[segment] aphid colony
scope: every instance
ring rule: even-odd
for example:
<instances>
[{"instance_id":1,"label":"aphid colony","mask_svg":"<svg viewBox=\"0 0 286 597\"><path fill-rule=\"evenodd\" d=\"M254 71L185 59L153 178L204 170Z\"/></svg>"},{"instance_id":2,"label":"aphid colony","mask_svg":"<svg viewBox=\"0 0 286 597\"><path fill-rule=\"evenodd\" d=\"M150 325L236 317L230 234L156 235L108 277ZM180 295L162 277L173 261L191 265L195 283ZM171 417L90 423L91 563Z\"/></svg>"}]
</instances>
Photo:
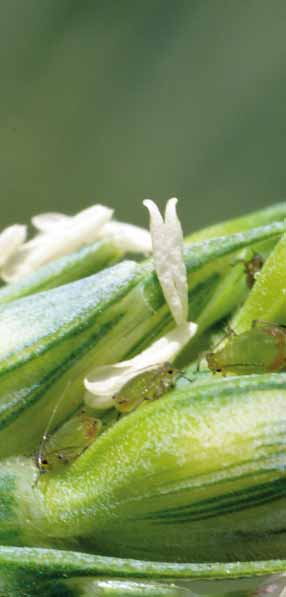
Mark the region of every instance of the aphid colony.
<instances>
[{"instance_id":1,"label":"aphid colony","mask_svg":"<svg viewBox=\"0 0 286 597\"><path fill-rule=\"evenodd\" d=\"M63 465L71 463L91 445L102 430L102 421L85 410L81 410L51 435L49 433L59 402L53 410L36 457L36 465L40 472L56 471ZM184 375L181 371L175 368L168 362L148 369L129 381L113 399L118 416L130 413L145 401L153 401L158 399L175 385L177 378ZM60 401L65 398L65 391Z\"/></svg>"},{"instance_id":2,"label":"aphid colony","mask_svg":"<svg viewBox=\"0 0 286 597\"><path fill-rule=\"evenodd\" d=\"M252 329L240 335L231 334L222 349L207 353L206 357L209 369L214 372L241 374L286 370L286 327L264 322L254 322ZM52 434L49 433L57 409L60 403L65 397L67 388L53 410L36 457L36 465L40 472L56 471L64 465L71 463L78 457L92 444L103 429L102 420L89 411L82 409ZM114 404L117 414L113 422L121 415L125 415L136 409L145 401L153 401L158 399L174 387L179 376L185 377L182 372L167 362L146 369L126 383L123 387L113 398ZM255 253L250 260L241 260L244 265L247 285L250 289L255 282L256 275L263 266L263 258Z\"/></svg>"}]
</instances>

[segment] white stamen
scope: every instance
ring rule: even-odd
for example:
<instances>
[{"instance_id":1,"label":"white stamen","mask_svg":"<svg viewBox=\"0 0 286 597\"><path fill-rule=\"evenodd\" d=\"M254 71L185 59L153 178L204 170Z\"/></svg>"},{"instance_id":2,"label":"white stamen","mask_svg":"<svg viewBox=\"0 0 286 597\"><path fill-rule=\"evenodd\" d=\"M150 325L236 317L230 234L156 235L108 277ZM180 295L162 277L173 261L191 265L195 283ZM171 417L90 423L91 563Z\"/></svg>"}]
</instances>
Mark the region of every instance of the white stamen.
<instances>
[{"instance_id":1,"label":"white stamen","mask_svg":"<svg viewBox=\"0 0 286 597\"><path fill-rule=\"evenodd\" d=\"M176 356L195 334L198 326L194 323L190 322L177 327L166 335L155 342L149 347L134 358L111 365L102 366L96 367L89 377L84 380L84 384L87 391L84 398L88 405L97 409L104 409L111 408L114 404L113 398L122 388L126 383L139 374L155 365L161 364L169 361L173 361Z\"/></svg>"},{"instance_id":2,"label":"white stamen","mask_svg":"<svg viewBox=\"0 0 286 597\"><path fill-rule=\"evenodd\" d=\"M104 225L99 232L98 238L106 239L113 243L125 252L151 253L152 249L151 237L149 232L143 228L134 225L113 220Z\"/></svg>"},{"instance_id":3,"label":"white stamen","mask_svg":"<svg viewBox=\"0 0 286 597\"><path fill-rule=\"evenodd\" d=\"M26 226L17 224L6 228L0 234L0 267L3 267L7 262L17 251L20 246L25 242L26 236Z\"/></svg>"},{"instance_id":4,"label":"white stamen","mask_svg":"<svg viewBox=\"0 0 286 597\"><path fill-rule=\"evenodd\" d=\"M96 205L87 209L72 217L64 216L60 214L44 214L34 217L33 221L37 228L41 230L40 234L33 239L22 246L15 256L11 257L5 266L2 271L2 277L5 281L10 282L20 279L41 267L49 262L69 254L85 245L91 244L97 240L99 231L112 217L112 210L102 205Z\"/></svg>"},{"instance_id":5,"label":"white stamen","mask_svg":"<svg viewBox=\"0 0 286 597\"><path fill-rule=\"evenodd\" d=\"M152 246L150 233L143 228L126 223L113 220L103 225L98 231L97 235L97 239L101 239L109 241L124 251L148 253L152 252ZM68 224L71 218L71 217L55 212L50 212L52 213L41 214L32 218L33 225L41 232L50 232L57 224L64 225Z\"/></svg>"},{"instance_id":6,"label":"white stamen","mask_svg":"<svg viewBox=\"0 0 286 597\"><path fill-rule=\"evenodd\" d=\"M150 200L145 200L143 203L147 208L150 214L150 229L152 241L153 253L155 269L164 295L167 303L177 324L179 325L187 321L188 313L188 288L186 267L184 262L183 245L183 235L181 225L176 212L176 208L177 198L172 198L167 202L165 213L165 222L163 219L156 204Z\"/></svg>"},{"instance_id":7,"label":"white stamen","mask_svg":"<svg viewBox=\"0 0 286 597\"><path fill-rule=\"evenodd\" d=\"M77 250L82 246L90 244L98 240L110 241L113 245L124 252L137 252L147 254L151 252L152 248L150 233L142 228L121 222L111 221L113 211L103 205L95 205L73 216L69 216L55 212L44 213L32 217L32 223L39 233L33 238L21 246L18 251L13 251L5 261L5 266L0 274L6 282L14 282L37 270L42 266L52 261Z\"/></svg>"},{"instance_id":8,"label":"white stamen","mask_svg":"<svg viewBox=\"0 0 286 597\"><path fill-rule=\"evenodd\" d=\"M55 225L60 224L65 224L69 223L72 217L67 215L56 212L49 212L34 216L31 220L33 225L39 232L44 233L48 233L53 231Z\"/></svg>"}]
</instances>

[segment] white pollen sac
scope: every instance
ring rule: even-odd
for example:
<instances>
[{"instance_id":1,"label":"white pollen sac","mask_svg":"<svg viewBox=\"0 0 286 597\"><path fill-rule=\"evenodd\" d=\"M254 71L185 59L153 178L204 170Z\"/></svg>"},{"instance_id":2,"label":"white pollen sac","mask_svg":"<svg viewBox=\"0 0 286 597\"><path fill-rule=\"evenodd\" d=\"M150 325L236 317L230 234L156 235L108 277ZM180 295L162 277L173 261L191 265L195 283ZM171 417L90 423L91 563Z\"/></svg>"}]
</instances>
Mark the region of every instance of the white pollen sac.
<instances>
[{"instance_id":1,"label":"white pollen sac","mask_svg":"<svg viewBox=\"0 0 286 597\"><path fill-rule=\"evenodd\" d=\"M15 224L4 229L0 234L0 268L2 268L13 256L23 244L25 242L27 234L27 228L23 225Z\"/></svg>"},{"instance_id":2,"label":"white pollen sac","mask_svg":"<svg viewBox=\"0 0 286 597\"><path fill-rule=\"evenodd\" d=\"M51 232L54 227L58 224L61 225L68 224L72 217L67 215L56 212L49 212L41 214L32 217L31 221L33 225L39 232L43 233L47 233Z\"/></svg>"},{"instance_id":3,"label":"white pollen sac","mask_svg":"<svg viewBox=\"0 0 286 597\"><path fill-rule=\"evenodd\" d=\"M141 227L115 220L110 220L97 230L96 240L106 240L111 242L116 246L123 251L149 254L152 250L152 246L151 237L149 231ZM32 222L34 226L39 232L44 233L52 232L56 225L62 226L63 231L64 226L69 224L72 217L56 212L51 212L32 217Z\"/></svg>"},{"instance_id":4,"label":"white pollen sac","mask_svg":"<svg viewBox=\"0 0 286 597\"><path fill-rule=\"evenodd\" d=\"M107 239L124 252L130 252L148 254L152 252L152 245L150 233L143 228L130 224L113 220L103 226L99 232L98 238L103 239Z\"/></svg>"},{"instance_id":5,"label":"white pollen sac","mask_svg":"<svg viewBox=\"0 0 286 597\"><path fill-rule=\"evenodd\" d=\"M98 232L112 217L114 211L104 206L99 204L86 209L71 217L56 213L44 214L34 217L33 222L35 226L40 232L37 236L20 247L16 254L12 256L5 265L1 274L3 279L7 282L14 282L35 271L49 262L69 254L79 249L83 246L93 243L98 239Z\"/></svg>"},{"instance_id":6,"label":"white pollen sac","mask_svg":"<svg viewBox=\"0 0 286 597\"><path fill-rule=\"evenodd\" d=\"M82 247L93 243L99 240L103 240L111 243L117 248L123 252L141 253L147 255L151 253L152 249L151 237L149 231L137 226L112 220L113 210L100 204L97 204L80 212L74 216L70 216L56 212L50 212L37 215L32 218L32 224L39 233L27 242L18 244L15 251L11 251L7 258L3 260L1 276L5 282L14 282L23 278L52 261L78 250Z\"/></svg>"},{"instance_id":7,"label":"white pollen sac","mask_svg":"<svg viewBox=\"0 0 286 597\"><path fill-rule=\"evenodd\" d=\"M124 386L129 381L141 373L151 368L155 365L163 364L174 360L177 355L195 334L198 326L192 322L188 322L177 327L167 334L155 342L149 347L134 358L111 365L100 366L91 371L88 377L84 381L84 385L87 391L84 397L85 402L90 406L98 410L104 410L114 406L113 398Z\"/></svg>"},{"instance_id":8,"label":"white pollen sac","mask_svg":"<svg viewBox=\"0 0 286 597\"><path fill-rule=\"evenodd\" d=\"M155 268L164 296L177 325L180 325L188 320L188 290L187 273L184 258L183 234L180 222L176 210L177 198L171 198L167 203L165 213L165 222L163 219L156 204L152 201L148 199L143 202L150 214L150 229L152 241L154 264Z\"/></svg>"}]
</instances>

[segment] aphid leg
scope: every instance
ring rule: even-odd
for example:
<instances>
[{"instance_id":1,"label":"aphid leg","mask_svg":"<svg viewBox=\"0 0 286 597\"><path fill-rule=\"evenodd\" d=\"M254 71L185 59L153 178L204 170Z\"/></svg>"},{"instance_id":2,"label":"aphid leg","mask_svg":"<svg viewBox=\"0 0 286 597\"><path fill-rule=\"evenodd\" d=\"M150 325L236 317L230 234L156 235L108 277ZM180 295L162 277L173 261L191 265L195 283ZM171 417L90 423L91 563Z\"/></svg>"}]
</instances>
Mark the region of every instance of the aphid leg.
<instances>
[{"instance_id":1,"label":"aphid leg","mask_svg":"<svg viewBox=\"0 0 286 597\"><path fill-rule=\"evenodd\" d=\"M37 473L37 475L35 480L32 485L33 490L38 484L41 474L40 470L38 468Z\"/></svg>"},{"instance_id":2,"label":"aphid leg","mask_svg":"<svg viewBox=\"0 0 286 597\"><path fill-rule=\"evenodd\" d=\"M181 371L179 371L178 375L179 379L181 377L185 379L191 383L193 383L194 379L195 378L190 378L185 374ZM175 383L174 381L174 387L175 385L176 381Z\"/></svg>"},{"instance_id":3,"label":"aphid leg","mask_svg":"<svg viewBox=\"0 0 286 597\"><path fill-rule=\"evenodd\" d=\"M35 460L36 466L38 470L37 471L37 476L33 484L32 483L32 488L36 487L42 475L48 472L48 462L45 460L40 457L42 456L36 455ZM46 466L47 466L47 468L43 468Z\"/></svg>"},{"instance_id":4,"label":"aphid leg","mask_svg":"<svg viewBox=\"0 0 286 597\"><path fill-rule=\"evenodd\" d=\"M73 446L68 447L70 448L64 448L60 451L56 453L56 456L59 461L63 464L68 464L75 459L80 457L86 450L88 446L79 447ZM77 450L72 454L72 458L68 451L71 450Z\"/></svg>"},{"instance_id":5,"label":"aphid leg","mask_svg":"<svg viewBox=\"0 0 286 597\"><path fill-rule=\"evenodd\" d=\"M245 268L246 260L247 259L240 258L236 258L231 261L230 266L233 267L240 264L244 266Z\"/></svg>"},{"instance_id":6,"label":"aphid leg","mask_svg":"<svg viewBox=\"0 0 286 597\"><path fill-rule=\"evenodd\" d=\"M274 325L274 324L268 321L259 319L256 319L252 321L252 328L259 327L270 327Z\"/></svg>"},{"instance_id":7,"label":"aphid leg","mask_svg":"<svg viewBox=\"0 0 286 597\"><path fill-rule=\"evenodd\" d=\"M226 324L223 331L224 331L224 337L220 338L212 347L211 350L203 352L200 356L197 365L196 371L197 373L201 370L200 369L201 362L205 357L207 361L209 361L209 357L214 354L219 347L226 339L237 335L235 331L231 327L229 324ZM219 370L217 370L217 372L222 372Z\"/></svg>"},{"instance_id":8,"label":"aphid leg","mask_svg":"<svg viewBox=\"0 0 286 597\"><path fill-rule=\"evenodd\" d=\"M228 338L237 335L235 331L230 325L231 324L226 324L225 328L224 326L225 338L223 339ZM213 347L216 348L217 346ZM221 342L220 340L219 344Z\"/></svg>"},{"instance_id":9,"label":"aphid leg","mask_svg":"<svg viewBox=\"0 0 286 597\"><path fill-rule=\"evenodd\" d=\"M252 328L259 327L266 329L270 335L275 336L283 334L285 335L286 333L286 325L282 324L278 324L264 320L258 319L252 321Z\"/></svg>"},{"instance_id":10,"label":"aphid leg","mask_svg":"<svg viewBox=\"0 0 286 597\"><path fill-rule=\"evenodd\" d=\"M38 470L38 475L33 485L34 488L37 485L41 476L45 473L49 471L49 463L45 457L45 449L47 441L49 438L49 431L52 425L54 419L59 408L66 396L67 391L71 384L71 380L69 380L66 385L61 395L56 403L53 408L50 416L47 423L46 427L42 436L38 451L35 456L35 463Z\"/></svg>"},{"instance_id":11,"label":"aphid leg","mask_svg":"<svg viewBox=\"0 0 286 597\"><path fill-rule=\"evenodd\" d=\"M204 351L199 355L196 367L196 373L199 373L200 371L201 365L203 360L206 359L206 358L210 351Z\"/></svg>"},{"instance_id":12,"label":"aphid leg","mask_svg":"<svg viewBox=\"0 0 286 597\"><path fill-rule=\"evenodd\" d=\"M256 276L260 271L264 265L264 261L261 255L252 251L252 256L248 259L239 259L232 264L235 265L238 263L242 263L244 266L244 271L246 275L246 280L248 288L251 289L256 281Z\"/></svg>"},{"instance_id":13,"label":"aphid leg","mask_svg":"<svg viewBox=\"0 0 286 597\"><path fill-rule=\"evenodd\" d=\"M247 274L248 264L250 264L255 257L255 254L253 250L251 249L249 249L250 254L248 258L246 255L243 259L243 257L239 257L233 260L232 259L231 266L233 267L236 265L240 264L244 266L244 270Z\"/></svg>"},{"instance_id":14,"label":"aphid leg","mask_svg":"<svg viewBox=\"0 0 286 597\"><path fill-rule=\"evenodd\" d=\"M37 472L37 476L35 480L32 485L33 490L36 486L37 486L41 476L41 472L39 469Z\"/></svg>"},{"instance_id":15,"label":"aphid leg","mask_svg":"<svg viewBox=\"0 0 286 597\"><path fill-rule=\"evenodd\" d=\"M189 382L192 383L194 382L194 376L193 378L189 377L184 374L182 374L181 377L182 377Z\"/></svg>"},{"instance_id":16,"label":"aphid leg","mask_svg":"<svg viewBox=\"0 0 286 597\"><path fill-rule=\"evenodd\" d=\"M264 328L264 327L268 328L272 328L274 329L280 326L272 322L260 319L254 319L252 323L252 327L260 327Z\"/></svg>"},{"instance_id":17,"label":"aphid leg","mask_svg":"<svg viewBox=\"0 0 286 597\"><path fill-rule=\"evenodd\" d=\"M230 324L227 323L224 327L223 330L224 336L217 341L212 348L212 352L215 352L218 347L219 349L220 344L222 344L225 340L229 338L237 335L233 328L232 328Z\"/></svg>"},{"instance_id":18,"label":"aphid leg","mask_svg":"<svg viewBox=\"0 0 286 597\"><path fill-rule=\"evenodd\" d=\"M158 399L166 393L171 386L173 380L169 379L162 378L159 383L157 388L153 394L153 400L157 400Z\"/></svg>"}]
</instances>

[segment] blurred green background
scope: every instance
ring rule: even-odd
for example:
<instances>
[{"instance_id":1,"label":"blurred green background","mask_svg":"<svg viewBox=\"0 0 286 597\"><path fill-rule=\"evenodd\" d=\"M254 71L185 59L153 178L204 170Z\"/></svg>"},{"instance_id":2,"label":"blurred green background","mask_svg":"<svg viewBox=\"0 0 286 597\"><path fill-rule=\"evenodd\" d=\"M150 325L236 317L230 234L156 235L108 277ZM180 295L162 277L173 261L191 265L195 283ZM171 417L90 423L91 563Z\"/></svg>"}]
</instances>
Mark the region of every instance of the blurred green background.
<instances>
[{"instance_id":1,"label":"blurred green background","mask_svg":"<svg viewBox=\"0 0 286 597\"><path fill-rule=\"evenodd\" d=\"M91 0L10 0L0 4L0 61L1 83L0 106L1 148L0 170L1 190L1 227L16 221L27 221L32 214L49 210L72 212L96 202L103 202L115 207L118 218L147 225L147 216L141 202L146 197L152 197L162 203L171 196L178 196L185 231L283 199L286 195L286 1L282 0L109 0L98 2Z\"/></svg>"}]
</instances>

